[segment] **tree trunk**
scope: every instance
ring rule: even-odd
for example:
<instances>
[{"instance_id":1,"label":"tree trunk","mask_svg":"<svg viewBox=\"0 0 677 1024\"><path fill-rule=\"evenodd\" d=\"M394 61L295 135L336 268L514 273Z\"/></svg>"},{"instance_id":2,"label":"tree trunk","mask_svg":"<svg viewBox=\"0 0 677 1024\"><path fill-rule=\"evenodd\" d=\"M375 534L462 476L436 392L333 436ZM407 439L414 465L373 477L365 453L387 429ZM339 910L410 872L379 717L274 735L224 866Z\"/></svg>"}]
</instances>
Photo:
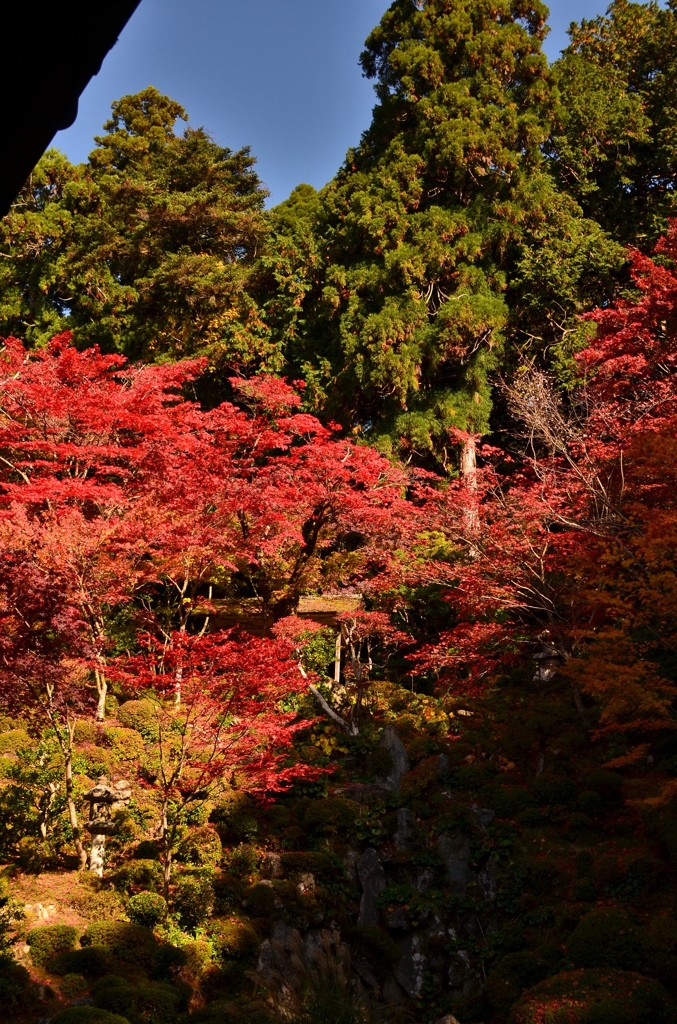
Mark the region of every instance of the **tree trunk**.
<instances>
[{"instance_id":1,"label":"tree trunk","mask_svg":"<svg viewBox=\"0 0 677 1024\"><path fill-rule=\"evenodd\" d=\"M460 466L461 477L465 488L466 504L464 515L464 528L466 537L471 543L478 536L480 524L477 504L478 490L476 455L476 443L474 434L469 434L464 441L461 453ZM473 544L473 552L477 553Z\"/></svg>"},{"instance_id":2,"label":"tree trunk","mask_svg":"<svg viewBox=\"0 0 677 1024\"><path fill-rule=\"evenodd\" d=\"M104 671L97 667L94 672L98 697L96 715L96 722L102 722L105 720L105 703L107 695L107 679Z\"/></svg>"},{"instance_id":3,"label":"tree trunk","mask_svg":"<svg viewBox=\"0 0 677 1024\"><path fill-rule=\"evenodd\" d=\"M163 849L163 893L165 900L169 900L169 888L171 879L173 863L173 836L168 824L167 811L167 805L163 804L161 816L161 822L160 826Z\"/></svg>"},{"instance_id":4,"label":"tree trunk","mask_svg":"<svg viewBox=\"0 0 677 1024\"><path fill-rule=\"evenodd\" d=\"M73 835L73 840L79 863L79 870L85 870L87 863L87 853L83 844L74 796L74 787L72 765L72 755L74 728L75 722L68 722L66 727L68 738L68 747L62 747L64 757L66 798L69 820Z\"/></svg>"}]
</instances>

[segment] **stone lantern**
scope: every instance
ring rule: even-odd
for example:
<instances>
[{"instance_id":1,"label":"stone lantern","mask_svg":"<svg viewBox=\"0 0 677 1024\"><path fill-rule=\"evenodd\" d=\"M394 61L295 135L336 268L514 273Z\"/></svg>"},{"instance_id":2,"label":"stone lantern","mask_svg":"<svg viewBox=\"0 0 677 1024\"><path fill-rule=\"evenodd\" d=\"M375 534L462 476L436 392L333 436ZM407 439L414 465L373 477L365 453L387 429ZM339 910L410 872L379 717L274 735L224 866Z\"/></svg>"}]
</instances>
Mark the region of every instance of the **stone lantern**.
<instances>
[{"instance_id":1,"label":"stone lantern","mask_svg":"<svg viewBox=\"0 0 677 1024\"><path fill-rule=\"evenodd\" d=\"M131 788L128 782L122 780L112 783L103 775L91 790L85 794L85 799L89 801L89 821L84 825L92 837L91 851L89 861L89 870L99 877L103 876L105 841L107 835L112 835L116 831L115 812L129 804L131 797Z\"/></svg>"}]
</instances>

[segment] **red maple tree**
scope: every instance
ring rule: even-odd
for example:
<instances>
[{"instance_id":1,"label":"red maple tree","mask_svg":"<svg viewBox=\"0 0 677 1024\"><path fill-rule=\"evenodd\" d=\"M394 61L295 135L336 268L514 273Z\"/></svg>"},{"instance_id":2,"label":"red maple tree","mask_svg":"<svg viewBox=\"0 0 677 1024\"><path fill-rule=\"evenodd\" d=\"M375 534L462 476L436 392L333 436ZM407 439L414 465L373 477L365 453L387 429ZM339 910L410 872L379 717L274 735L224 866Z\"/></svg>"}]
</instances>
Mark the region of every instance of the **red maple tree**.
<instances>
[{"instance_id":1,"label":"red maple tree","mask_svg":"<svg viewBox=\"0 0 677 1024\"><path fill-rule=\"evenodd\" d=\"M184 631L175 631L163 643L150 636L143 637L143 653L118 659L115 672L128 688L152 697L156 730L150 761L156 776L152 785L159 798L159 825L157 833L161 843L166 893L171 879L174 849L189 811L210 798L218 790L238 789L264 799L287 788L295 780L316 778L320 770L301 763L291 750L296 733L311 724L292 711L283 711L283 703L307 688L307 678L300 672L291 645L283 641L224 632L192 636ZM180 705L175 701L175 681L179 665L183 679Z\"/></svg>"}]
</instances>

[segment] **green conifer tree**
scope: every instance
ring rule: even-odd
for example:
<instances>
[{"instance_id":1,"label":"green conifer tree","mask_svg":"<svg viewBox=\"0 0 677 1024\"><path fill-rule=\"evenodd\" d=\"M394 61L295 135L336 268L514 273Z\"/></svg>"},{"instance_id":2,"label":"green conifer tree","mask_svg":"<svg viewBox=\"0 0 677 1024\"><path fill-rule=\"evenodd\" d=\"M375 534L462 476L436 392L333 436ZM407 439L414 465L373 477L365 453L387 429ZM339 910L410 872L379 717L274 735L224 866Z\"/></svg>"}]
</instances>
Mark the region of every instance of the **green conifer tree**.
<instances>
[{"instance_id":1,"label":"green conifer tree","mask_svg":"<svg viewBox=\"0 0 677 1024\"><path fill-rule=\"evenodd\" d=\"M614 0L605 15L572 25L570 45L553 69L560 96L548 149L554 170L562 187L616 239L648 250L666 227L668 217L676 212L675 187L677 183L677 2L670 0L664 6L654 2L644 4L621 0Z\"/></svg>"},{"instance_id":2,"label":"green conifer tree","mask_svg":"<svg viewBox=\"0 0 677 1024\"><path fill-rule=\"evenodd\" d=\"M176 358L201 352L230 367L275 365L275 355L249 286L253 265L266 233L263 205L267 194L254 171L254 160L247 148L234 152L216 145L203 129L187 129L179 135L174 125L188 116L179 104L150 87L138 94L117 100L86 166L75 169L53 154L41 164L15 206L3 231L8 260L2 268L13 298L0 304L0 331L39 341L55 329L72 328L80 345L97 343L107 349L119 349L132 358ZM39 235L40 279L36 288L26 288L31 272L26 252L31 232ZM46 193L45 180L58 182Z\"/></svg>"},{"instance_id":3,"label":"green conifer tree","mask_svg":"<svg viewBox=\"0 0 677 1024\"><path fill-rule=\"evenodd\" d=\"M309 393L317 405L386 446L445 465L453 461L448 439L454 428L477 435L488 429L491 406L490 378L509 342L512 347L532 337L543 349L561 327L536 314L536 293L544 271L555 283L572 236L585 241L594 268L618 261L595 224L583 221L575 201L558 193L543 154L553 103L549 69L540 45L546 30L547 9L536 0L395 0L367 41L361 60L364 73L374 80L378 100L371 125L332 183L322 192L321 273L306 284L304 334L288 343L288 359L310 384ZM580 307L583 292L599 289L599 274L584 267L591 284L581 288L580 272L564 289L560 320L566 320ZM535 257L547 241L542 266ZM516 327L518 309L528 326Z\"/></svg>"}]
</instances>

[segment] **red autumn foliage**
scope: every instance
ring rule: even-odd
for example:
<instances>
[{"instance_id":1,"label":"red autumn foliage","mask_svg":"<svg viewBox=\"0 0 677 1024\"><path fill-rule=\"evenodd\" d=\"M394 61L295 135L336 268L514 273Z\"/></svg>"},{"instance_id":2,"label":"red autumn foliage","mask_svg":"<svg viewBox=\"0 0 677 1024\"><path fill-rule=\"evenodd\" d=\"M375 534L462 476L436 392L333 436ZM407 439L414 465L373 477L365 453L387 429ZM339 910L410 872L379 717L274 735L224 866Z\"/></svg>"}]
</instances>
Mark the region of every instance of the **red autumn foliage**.
<instances>
[{"instance_id":1,"label":"red autumn foliage","mask_svg":"<svg viewBox=\"0 0 677 1024\"><path fill-rule=\"evenodd\" d=\"M669 671L677 648L677 589L675 585L677 462L677 394L674 381L677 356L677 277L671 268L633 253L634 276L641 297L588 315L597 324L597 337L578 358L588 377L578 403L587 413L581 421L568 421L540 377L518 396L531 446L520 467L512 465L500 472L486 464L478 471L476 492L468 497L461 482L429 501L437 504L429 525L443 532L447 546L442 556L414 568L420 579L444 586L459 624L418 654L418 665L442 674L448 686L459 689L510 664L517 649L537 651L542 644L560 658L562 674L600 706L600 735L615 729L634 734L674 728L672 706L676 695ZM662 258L674 260L677 255L677 223L656 250ZM468 535L466 507L469 499L478 502L480 529Z\"/></svg>"}]
</instances>

